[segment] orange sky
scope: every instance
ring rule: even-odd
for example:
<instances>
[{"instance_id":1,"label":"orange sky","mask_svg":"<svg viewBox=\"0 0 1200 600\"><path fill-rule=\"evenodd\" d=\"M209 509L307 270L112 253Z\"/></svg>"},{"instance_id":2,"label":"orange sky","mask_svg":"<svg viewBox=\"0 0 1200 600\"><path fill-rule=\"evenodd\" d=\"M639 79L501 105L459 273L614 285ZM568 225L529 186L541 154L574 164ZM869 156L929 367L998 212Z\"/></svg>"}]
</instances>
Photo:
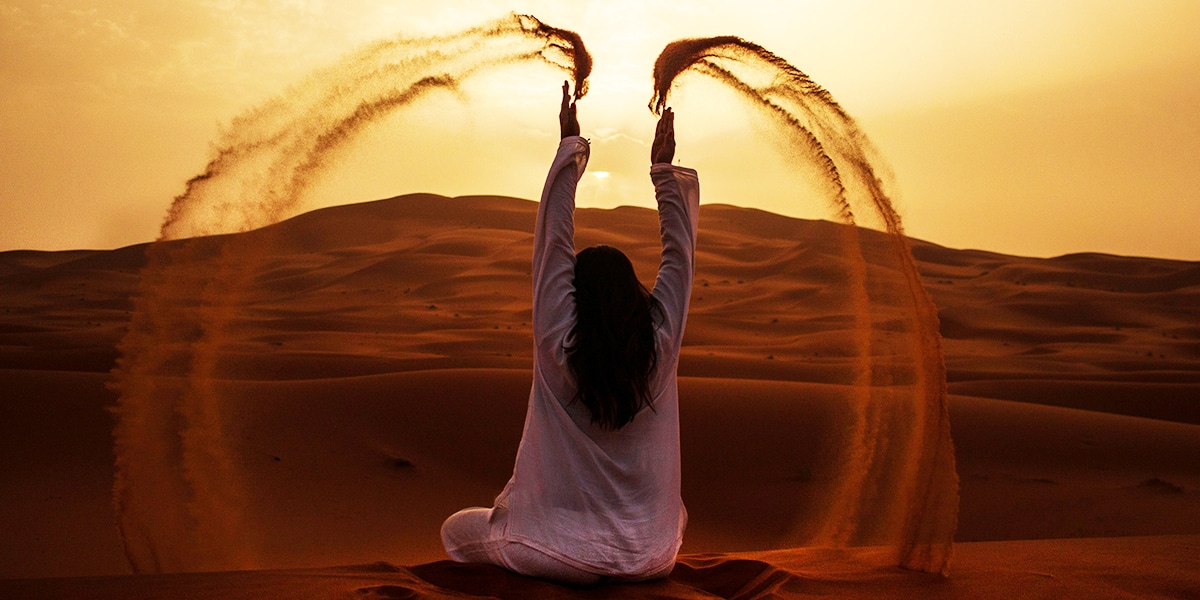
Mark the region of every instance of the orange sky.
<instances>
[{"instance_id":1,"label":"orange sky","mask_svg":"<svg viewBox=\"0 0 1200 600\"><path fill-rule=\"evenodd\" d=\"M289 84L362 44L380 38L454 31L517 10L581 33L597 61L590 95L579 104L583 133L593 140L592 172L580 190L581 205L650 204L651 189L646 174L653 120L647 111L650 66L664 43L682 37L734 34L755 41L787 59L825 86L859 121L893 167L901 196L897 199L910 234L942 244L1040 256L1095 251L1200 260L1193 233L1200 211L1200 2L1053 1L785 2L639 2L391 2L296 0L138 0L53 2L0 0L0 249L109 248L153 239L169 202L206 163L210 144L236 115L284 91ZM536 198L554 145L559 72L533 64L505 68L468 81L461 96L436 96L371 128L310 193L306 208L425 191L447 194L491 193ZM680 139L678 159L701 170L704 202L727 202L800 216L823 217L823 205L804 196L763 124L714 84L693 77L673 97Z\"/></svg>"}]
</instances>

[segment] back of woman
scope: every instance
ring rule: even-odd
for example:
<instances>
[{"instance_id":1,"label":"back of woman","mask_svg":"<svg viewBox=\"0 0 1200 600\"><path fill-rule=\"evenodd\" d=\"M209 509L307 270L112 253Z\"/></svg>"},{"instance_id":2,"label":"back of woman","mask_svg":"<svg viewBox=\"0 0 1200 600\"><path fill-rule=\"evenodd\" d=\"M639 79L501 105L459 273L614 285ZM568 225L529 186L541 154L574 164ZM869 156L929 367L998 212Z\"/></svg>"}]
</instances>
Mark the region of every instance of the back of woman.
<instances>
[{"instance_id":1,"label":"back of woman","mask_svg":"<svg viewBox=\"0 0 1200 600\"><path fill-rule=\"evenodd\" d=\"M633 271L624 255L612 248L585 249L577 262L573 242L574 192L588 160L590 147L582 137L564 84L562 114L563 137L542 194L535 231L533 269L534 376L523 433L512 477L490 509L467 509L452 516L443 527L443 540L452 559L496 564L524 574L580 584L605 580L640 580L667 576L673 567L687 519L680 495L679 421L676 370L694 271L694 252L698 213L698 180L695 171L670 165L674 150L673 115L669 108L660 121L652 153L651 177L656 187L663 246L662 259L653 291L643 297L648 313L620 299L638 291L626 281ZM588 279L589 253L616 266Z\"/></svg>"}]
</instances>

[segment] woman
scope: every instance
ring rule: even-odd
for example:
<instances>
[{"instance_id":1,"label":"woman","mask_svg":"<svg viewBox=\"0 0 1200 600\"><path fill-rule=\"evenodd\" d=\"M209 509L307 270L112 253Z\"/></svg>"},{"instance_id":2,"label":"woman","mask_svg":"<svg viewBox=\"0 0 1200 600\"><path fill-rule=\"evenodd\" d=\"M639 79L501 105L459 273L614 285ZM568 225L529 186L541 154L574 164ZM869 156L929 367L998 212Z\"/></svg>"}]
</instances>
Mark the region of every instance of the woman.
<instances>
[{"instance_id":1,"label":"woman","mask_svg":"<svg viewBox=\"0 0 1200 600\"><path fill-rule=\"evenodd\" d=\"M627 256L608 246L588 248L575 255L573 241L574 195L590 154L588 142L580 136L575 107L564 81L560 119L561 141L541 197L536 222L533 261L534 380L513 475L490 509L470 508L452 515L441 528L447 554L456 561L490 563L526 575L578 585L663 578L671 572L688 518L680 497L677 364L694 272L694 251L698 222L699 183L695 170L670 165L675 147L672 110L668 108L660 119L651 151L651 177L656 190L663 248L657 280L652 293L639 283Z\"/></svg>"}]
</instances>

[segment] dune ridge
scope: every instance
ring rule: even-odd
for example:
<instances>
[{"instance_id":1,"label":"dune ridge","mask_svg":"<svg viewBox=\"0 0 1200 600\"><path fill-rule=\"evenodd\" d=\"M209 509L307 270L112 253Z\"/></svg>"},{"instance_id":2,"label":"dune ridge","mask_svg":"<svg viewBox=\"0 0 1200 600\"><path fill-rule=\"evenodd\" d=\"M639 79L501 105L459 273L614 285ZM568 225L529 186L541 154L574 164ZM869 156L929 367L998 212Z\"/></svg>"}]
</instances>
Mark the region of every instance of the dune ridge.
<instances>
[{"instance_id":1,"label":"dune ridge","mask_svg":"<svg viewBox=\"0 0 1200 600\"><path fill-rule=\"evenodd\" d=\"M238 340L250 361L261 347L273 347L271 378L312 376L304 356L353 356L369 373L463 364L464 360L518 367L530 364L521 324L528 322L527 261L535 203L500 197L447 198L417 194L388 200L317 210L243 236L275 235L277 246L255 278L247 320L259 327ZM913 252L940 311L950 389L974 392L995 382L1054 380L1065 391L1077 386L1091 393L1108 385L1155 384L1174 397L1185 397L1200 384L1196 362L1200 356L1200 263L1092 254L1042 259L951 249L913 239ZM838 225L722 205L704 205L693 307L681 370L686 374L827 382L847 381L836 365L849 315L840 299L822 281L839 273ZM9 338L2 351L3 365L107 372L111 368L113 339L130 309L129 298L144 260L145 245L109 251L0 252L0 269L9 306L0 329ZM611 242L629 251L642 278L650 280L657 258L656 225L650 210L622 206L614 210L580 209L577 245ZM380 335L359 351L332 343L322 350L322 337L352 332L374 335ZM212 236L194 261L201 273L227 236ZM253 377L259 366L226 364L240 378ZM863 230L862 236L872 241L878 232Z\"/></svg>"}]
</instances>

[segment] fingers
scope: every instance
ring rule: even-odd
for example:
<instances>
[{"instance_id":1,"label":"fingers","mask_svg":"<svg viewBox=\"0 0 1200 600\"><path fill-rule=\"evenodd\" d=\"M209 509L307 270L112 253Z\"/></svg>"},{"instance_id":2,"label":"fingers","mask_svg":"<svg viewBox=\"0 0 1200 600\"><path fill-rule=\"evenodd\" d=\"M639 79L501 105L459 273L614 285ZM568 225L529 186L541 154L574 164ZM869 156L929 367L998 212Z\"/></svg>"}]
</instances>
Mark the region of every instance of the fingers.
<instances>
[{"instance_id":1,"label":"fingers","mask_svg":"<svg viewBox=\"0 0 1200 600\"><path fill-rule=\"evenodd\" d=\"M668 133L673 133L673 126L674 114L672 109L668 107L664 111L657 124L655 134L657 138Z\"/></svg>"},{"instance_id":2,"label":"fingers","mask_svg":"<svg viewBox=\"0 0 1200 600\"><path fill-rule=\"evenodd\" d=\"M655 139L655 146L661 146L667 144L673 144L674 140L673 116L673 111L668 107L662 115L656 126Z\"/></svg>"},{"instance_id":3,"label":"fingers","mask_svg":"<svg viewBox=\"0 0 1200 600\"><path fill-rule=\"evenodd\" d=\"M661 115L656 125L655 137L651 146L651 160L653 164L663 163L670 164L673 159L675 149L674 128L674 112L668 107Z\"/></svg>"},{"instance_id":4,"label":"fingers","mask_svg":"<svg viewBox=\"0 0 1200 600\"><path fill-rule=\"evenodd\" d=\"M569 82L564 80L562 88L562 96L560 114L573 114L575 110L576 106L575 100L571 96L569 92Z\"/></svg>"},{"instance_id":5,"label":"fingers","mask_svg":"<svg viewBox=\"0 0 1200 600\"><path fill-rule=\"evenodd\" d=\"M562 89L562 97L559 117L560 131L561 137L564 138L574 135L579 135L580 130L576 114L576 103L570 96L569 82L564 81Z\"/></svg>"}]
</instances>

